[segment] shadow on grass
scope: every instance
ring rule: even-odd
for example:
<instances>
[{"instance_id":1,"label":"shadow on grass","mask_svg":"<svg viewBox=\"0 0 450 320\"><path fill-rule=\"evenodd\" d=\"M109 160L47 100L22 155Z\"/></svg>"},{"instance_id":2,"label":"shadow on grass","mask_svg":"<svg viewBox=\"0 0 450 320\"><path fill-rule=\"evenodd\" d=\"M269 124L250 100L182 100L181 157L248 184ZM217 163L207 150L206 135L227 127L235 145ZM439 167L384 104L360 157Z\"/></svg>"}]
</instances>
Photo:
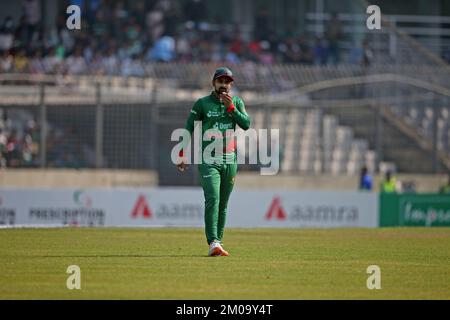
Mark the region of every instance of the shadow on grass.
<instances>
[{"instance_id":1,"label":"shadow on grass","mask_svg":"<svg viewBox=\"0 0 450 320\"><path fill-rule=\"evenodd\" d=\"M103 255L99 254L101 255L49 255L37 256L33 256L31 257L42 258L187 258L185 257L194 258L212 258L206 255Z\"/></svg>"}]
</instances>

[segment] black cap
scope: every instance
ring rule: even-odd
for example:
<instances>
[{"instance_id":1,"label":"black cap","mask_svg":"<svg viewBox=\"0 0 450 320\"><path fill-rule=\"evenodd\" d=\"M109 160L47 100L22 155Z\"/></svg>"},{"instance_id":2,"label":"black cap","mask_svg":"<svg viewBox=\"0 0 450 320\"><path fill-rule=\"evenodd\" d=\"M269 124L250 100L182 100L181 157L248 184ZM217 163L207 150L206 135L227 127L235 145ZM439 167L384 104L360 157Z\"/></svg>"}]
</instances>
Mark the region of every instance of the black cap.
<instances>
[{"instance_id":1,"label":"black cap","mask_svg":"<svg viewBox=\"0 0 450 320\"><path fill-rule=\"evenodd\" d=\"M217 68L214 74L213 80L216 80L217 78L225 76L229 78L233 81L234 81L233 75L232 71L228 68L224 67Z\"/></svg>"}]
</instances>

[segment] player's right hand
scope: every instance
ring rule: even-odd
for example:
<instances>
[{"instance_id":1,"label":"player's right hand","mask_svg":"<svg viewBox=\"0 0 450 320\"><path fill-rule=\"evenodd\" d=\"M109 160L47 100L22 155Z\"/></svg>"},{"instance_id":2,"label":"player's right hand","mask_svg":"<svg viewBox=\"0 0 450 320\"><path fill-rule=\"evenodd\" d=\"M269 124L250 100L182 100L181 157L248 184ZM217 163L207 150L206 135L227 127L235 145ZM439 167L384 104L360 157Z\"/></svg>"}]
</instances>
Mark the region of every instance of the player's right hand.
<instances>
[{"instance_id":1,"label":"player's right hand","mask_svg":"<svg viewBox=\"0 0 450 320\"><path fill-rule=\"evenodd\" d=\"M185 159L181 159L180 163L175 166L177 167L179 171L183 172L184 171L188 168L188 164L187 166Z\"/></svg>"}]
</instances>

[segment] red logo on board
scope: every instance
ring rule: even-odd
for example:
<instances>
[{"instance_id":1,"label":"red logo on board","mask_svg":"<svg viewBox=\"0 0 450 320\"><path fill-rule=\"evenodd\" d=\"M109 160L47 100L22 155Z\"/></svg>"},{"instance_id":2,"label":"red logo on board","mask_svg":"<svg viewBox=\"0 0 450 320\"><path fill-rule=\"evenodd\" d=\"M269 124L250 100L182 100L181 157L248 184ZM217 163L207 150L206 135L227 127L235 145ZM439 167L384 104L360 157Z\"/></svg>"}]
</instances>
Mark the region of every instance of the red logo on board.
<instances>
[{"instance_id":1,"label":"red logo on board","mask_svg":"<svg viewBox=\"0 0 450 320\"><path fill-rule=\"evenodd\" d=\"M266 220L271 220L269 219L275 218L278 220L285 220L287 216L287 215L284 209L281 204L280 198L279 197L275 197L272 201L270 207L265 216Z\"/></svg>"},{"instance_id":2,"label":"red logo on board","mask_svg":"<svg viewBox=\"0 0 450 320\"><path fill-rule=\"evenodd\" d=\"M142 195L140 195L137 200L135 205L131 213L132 218L136 218L140 216L144 218L151 218L152 214L147 201L145 197Z\"/></svg>"}]
</instances>

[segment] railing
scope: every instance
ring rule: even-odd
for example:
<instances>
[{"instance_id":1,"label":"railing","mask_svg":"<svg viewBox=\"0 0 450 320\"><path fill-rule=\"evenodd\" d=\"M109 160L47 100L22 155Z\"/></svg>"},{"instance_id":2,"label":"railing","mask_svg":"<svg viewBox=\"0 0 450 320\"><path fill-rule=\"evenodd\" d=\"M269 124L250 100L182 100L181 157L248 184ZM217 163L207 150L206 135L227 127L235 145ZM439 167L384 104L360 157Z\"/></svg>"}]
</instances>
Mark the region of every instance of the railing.
<instances>
[{"instance_id":1,"label":"railing","mask_svg":"<svg viewBox=\"0 0 450 320\"><path fill-rule=\"evenodd\" d=\"M381 64L375 64L368 67L357 65L344 64L336 66L313 66L297 64L286 64L264 65L248 63L240 65L231 65L230 67L235 74L235 86L240 92L245 91L258 92L258 95L266 93L275 95L291 89L325 80L377 74L395 74L417 78L423 81L449 87L450 68L446 68L439 65L430 65L408 64L403 65ZM96 83L100 83L103 88L115 92L137 94L144 92L149 93L157 87L161 88L165 87L180 90L205 90L211 88L211 79L214 69L219 65L211 63L142 63L143 68L147 70L145 76L138 76L123 77L119 75L111 75L103 76L87 74L81 75L52 75L30 74L0 74L0 90L7 91L7 95L0 92L1 96L10 95L11 85L23 85L17 90L25 92L25 85L34 85L38 83L44 83L51 87L62 87L94 92ZM2 88L9 86L7 90Z\"/></svg>"},{"instance_id":2,"label":"railing","mask_svg":"<svg viewBox=\"0 0 450 320\"><path fill-rule=\"evenodd\" d=\"M366 26L366 20L369 15L359 14L339 14L338 17L342 24L343 39L340 44L341 48L348 60L349 51L358 46L363 38L369 38L371 47L375 50L375 61L388 61L399 63L407 63L411 58L404 54L413 49L412 44L401 37L399 32L407 35L416 40L438 57L450 52L450 28L441 26L450 24L450 17L444 16L393 15L382 14L384 23L381 30L368 30ZM306 27L307 31L319 36L324 35L326 23L330 20L330 15L325 13L307 13L306 16L307 23ZM422 60L420 64L425 64L426 60Z\"/></svg>"}]
</instances>

